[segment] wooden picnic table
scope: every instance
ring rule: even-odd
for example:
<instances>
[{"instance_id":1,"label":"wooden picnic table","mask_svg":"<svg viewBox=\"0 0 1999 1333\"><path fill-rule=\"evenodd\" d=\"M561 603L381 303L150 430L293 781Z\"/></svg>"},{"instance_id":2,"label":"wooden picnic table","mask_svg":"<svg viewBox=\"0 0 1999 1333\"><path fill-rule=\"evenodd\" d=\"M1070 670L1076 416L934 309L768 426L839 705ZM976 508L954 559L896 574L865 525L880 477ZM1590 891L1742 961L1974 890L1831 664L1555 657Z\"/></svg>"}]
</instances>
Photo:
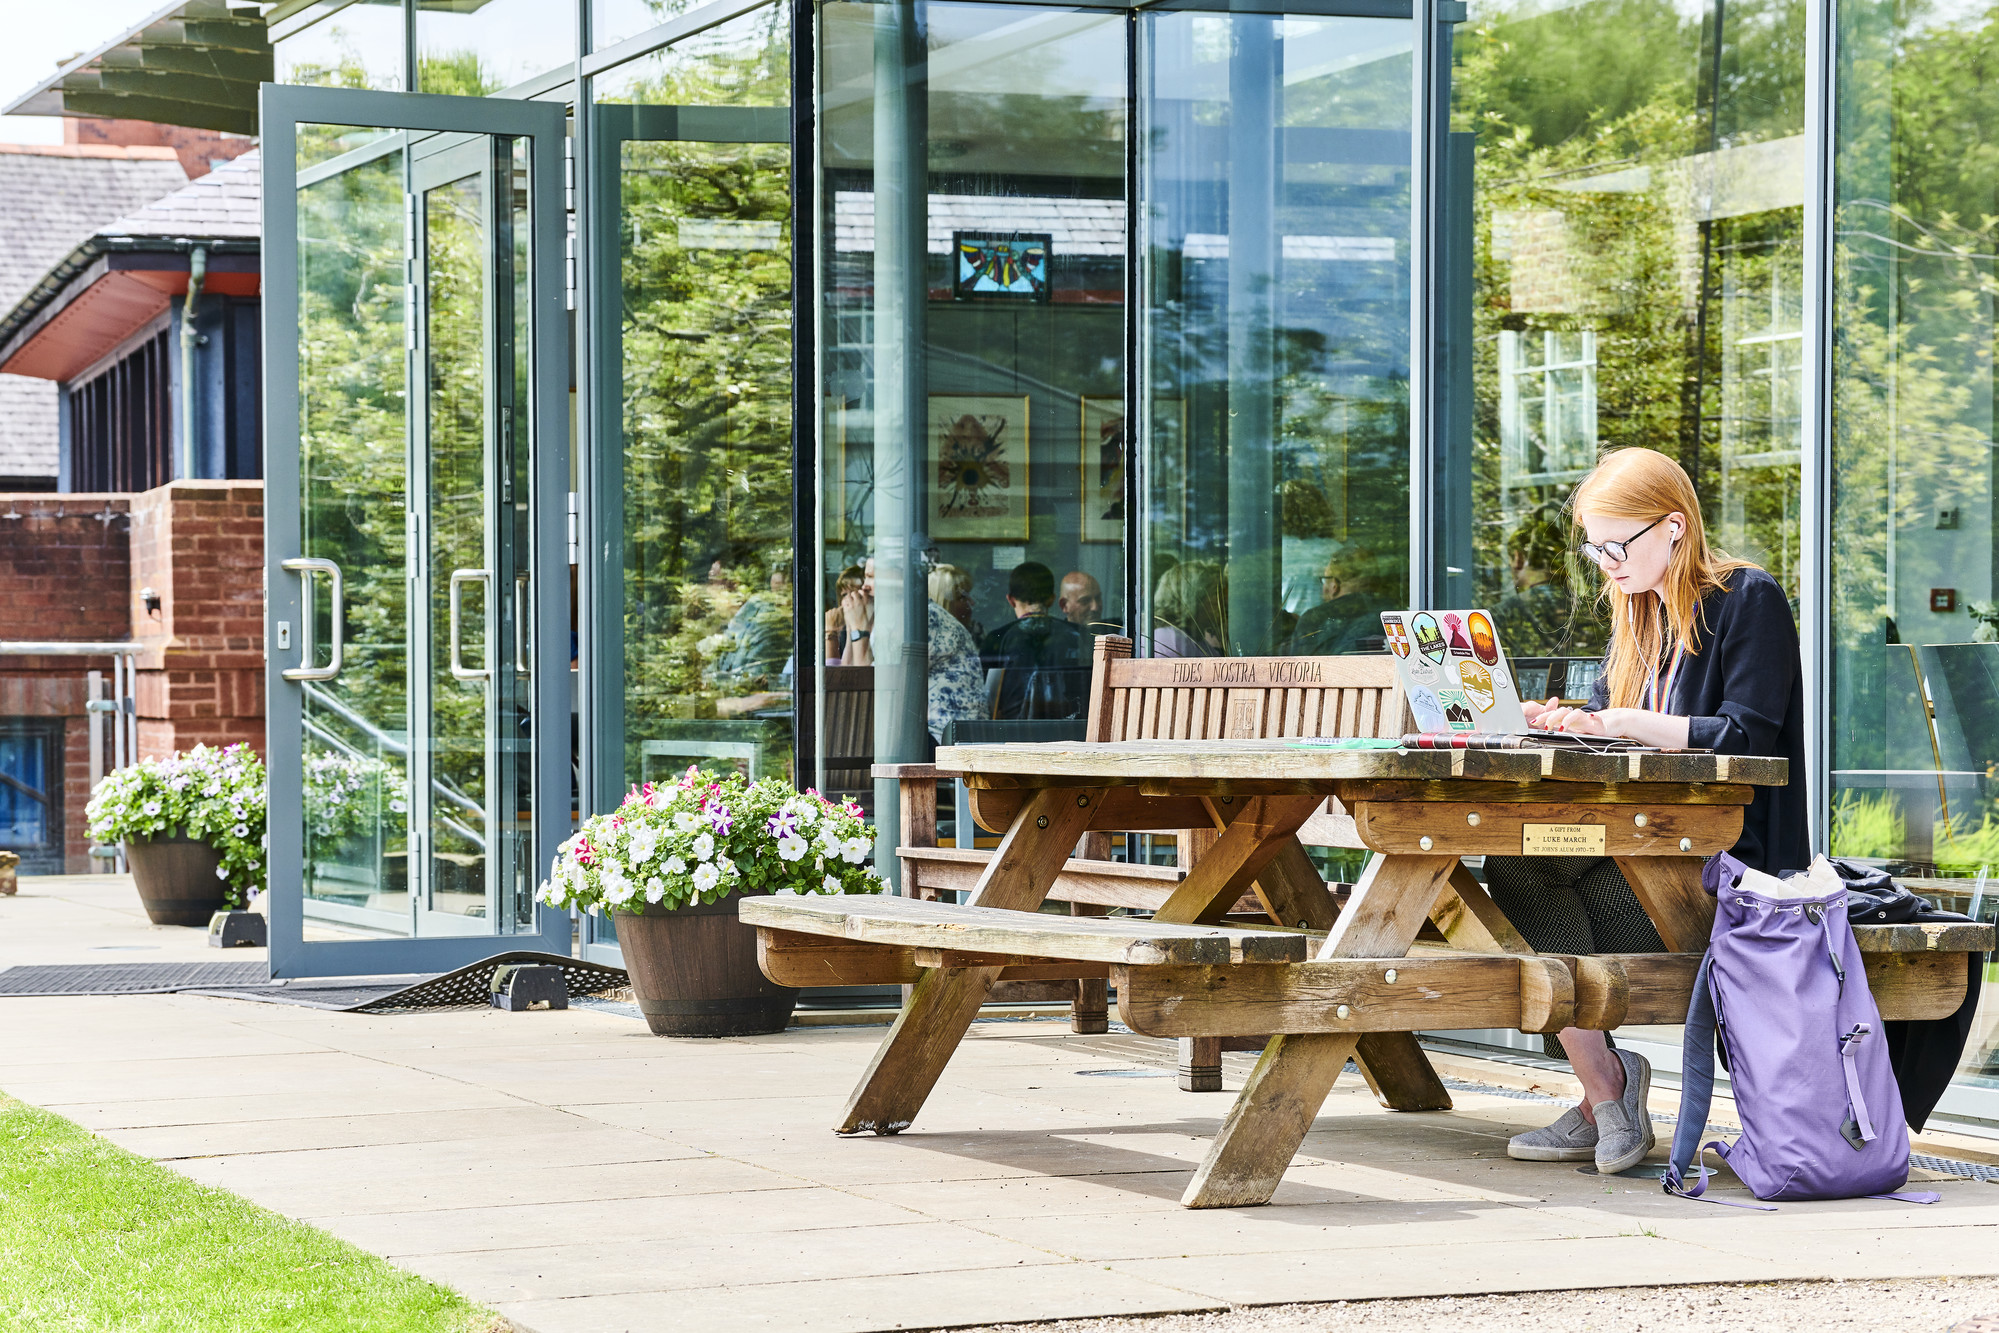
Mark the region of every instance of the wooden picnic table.
<instances>
[{"instance_id":1,"label":"wooden picnic table","mask_svg":"<svg viewBox=\"0 0 1999 1333\"><path fill-rule=\"evenodd\" d=\"M1182 1198L1190 1208L1267 1203L1342 1069L1354 1057L1385 1104L1404 1110L1449 1109L1450 1101L1413 1032L1499 1026L1534 1031L1683 1020L1695 960L1707 941L1715 906L1699 884L1703 858L1734 845L1755 787L1786 782L1786 761L1699 753L1595 753L1575 750L1455 751L1335 748L1291 740L1143 742L943 747L935 767L967 780L981 824L1006 831L966 905L815 897L746 899L742 911L771 950L768 972L785 949L810 945L893 956L914 982L906 1004L850 1099L837 1131L895 1133L911 1124L996 979L1042 968L1110 978L1127 1025L1158 1036L1273 1035ZM1671 953L1591 958L1536 956L1458 858L1478 854L1609 855L1616 860ZM1222 831L1150 920L1035 915L1085 832L1189 828L1193 809ZM1870 979L1930 1014L1964 994L1965 948L1990 947L1990 928L1968 927L1979 939L1884 935L1870 947L1921 951L1870 959ZM1296 836L1332 797L1358 845L1379 853L1339 907ZM1248 893L1263 906L1268 925L1222 920ZM1410 950L1433 921L1450 947Z\"/></svg>"}]
</instances>

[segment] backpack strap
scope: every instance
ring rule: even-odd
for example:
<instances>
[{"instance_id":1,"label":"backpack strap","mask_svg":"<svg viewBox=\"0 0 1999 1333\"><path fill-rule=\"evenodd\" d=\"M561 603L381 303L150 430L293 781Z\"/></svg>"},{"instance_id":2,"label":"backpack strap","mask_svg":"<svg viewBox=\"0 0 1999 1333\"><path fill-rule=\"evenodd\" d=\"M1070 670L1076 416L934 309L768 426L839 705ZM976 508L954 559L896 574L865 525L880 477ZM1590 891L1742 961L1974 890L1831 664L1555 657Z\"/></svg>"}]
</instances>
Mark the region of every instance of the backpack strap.
<instances>
[{"instance_id":1,"label":"backpack strap","mask_svg":"<svg viewBox=\"0 0 1999 1333\"><path fill-rule=\"evenodd\" d=\"M1704 955L1697 974L1684 1030L1680 1104L1669 1163L1661 1177L1662 1189L1675 1196L1759 1211L1777 1211L1772 1205L1703 1198L1713 1172L1699 1161L1706 1150L1712 1150L1725 1162L1729 1145L1719 1140L1701 1143L1712 1101L1714 1081L1714 1045L1718 1017L1711 989L1711 955Z\"/></svg>"}]
</instances>

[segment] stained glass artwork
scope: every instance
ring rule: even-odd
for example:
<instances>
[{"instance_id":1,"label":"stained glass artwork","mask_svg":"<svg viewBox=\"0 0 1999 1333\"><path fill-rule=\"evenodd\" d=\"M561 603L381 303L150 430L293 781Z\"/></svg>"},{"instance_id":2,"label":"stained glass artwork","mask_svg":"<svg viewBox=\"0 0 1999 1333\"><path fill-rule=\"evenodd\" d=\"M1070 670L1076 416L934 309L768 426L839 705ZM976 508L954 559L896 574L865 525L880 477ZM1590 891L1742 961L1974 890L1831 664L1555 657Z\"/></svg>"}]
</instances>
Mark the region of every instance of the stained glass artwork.
<instances>
[{"instance_id":1,"label":"stained glass artwork","mask_svg":"<svg viewBox=\"0 0 1999 1333\"><path fill-rule=\"evenodd\" d=\"M955 232L953 236L954 270L954 294L958 299L994 298L1042 301L1049 299L1050 234Z\"/></svg>"}]
</instances>

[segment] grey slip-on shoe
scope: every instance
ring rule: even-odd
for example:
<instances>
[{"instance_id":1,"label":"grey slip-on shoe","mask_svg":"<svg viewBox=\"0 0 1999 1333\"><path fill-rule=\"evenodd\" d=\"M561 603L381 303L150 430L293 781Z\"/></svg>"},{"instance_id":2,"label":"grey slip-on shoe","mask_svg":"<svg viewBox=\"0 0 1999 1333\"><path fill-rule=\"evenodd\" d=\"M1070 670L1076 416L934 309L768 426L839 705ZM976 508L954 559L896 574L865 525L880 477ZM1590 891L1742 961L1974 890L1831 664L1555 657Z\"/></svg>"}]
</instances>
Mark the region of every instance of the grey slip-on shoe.
<instances>
[{"instance_id":1,"label":"grey slip-on shoe","mask_svg":"<svg viewBox=\"0 0 1999 1333\"><path fill-rule=\"evenodd\" d=\"M1595 1104L1592 1108L1598 1131L1594 1158L1599 1174L1612 1175L1630 1169L1644 1159L1657 1140L1647 1109L1651 1072L1649 1064L1643 1057L1628 1051L1620 1050L1615 1052L1624 1065L1626 1087L1620 1099Z\"/></svg>"},{"instance_id":2,"label":"grey slip-on shoe","mask_svg":"<svg viewBox=\"0 0 1999 1333\"><path fill-rule=\"evenodd\" d=\"M1526 1161L1589 1161L1595 1158L1598 1140L1598 1128L1585 1119L1579 1107L1571 1107L1551 1125L1515 1136L1508 1142L1507 1153L1510 1158Z\"/></svg>"}]
</instances>

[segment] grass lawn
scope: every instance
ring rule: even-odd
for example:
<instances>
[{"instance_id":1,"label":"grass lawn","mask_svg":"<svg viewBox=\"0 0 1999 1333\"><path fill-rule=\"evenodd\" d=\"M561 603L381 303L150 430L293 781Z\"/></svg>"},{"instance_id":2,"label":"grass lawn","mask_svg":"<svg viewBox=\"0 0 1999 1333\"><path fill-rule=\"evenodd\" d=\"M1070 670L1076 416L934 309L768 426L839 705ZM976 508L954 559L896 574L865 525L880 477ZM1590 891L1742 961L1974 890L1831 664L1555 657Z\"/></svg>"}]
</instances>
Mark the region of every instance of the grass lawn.
<instances>
[{"instance_id":1,"label":"grass lawn","mask_svg":"<svg viewBox=\"0 0 1999 1333\"><path fill-rule=\"evenodd\" d=\"M460 1333L505 1328L504 1322L453 1292L423 1280L316 1229L270 1212L222 1190L206 1187L100 1139L66 1120L0 1095L0 1329L53 1333L66 1330L115 1330L119 1333L384 1333L421 1330Z\"/></svg>"}]
</instances>

